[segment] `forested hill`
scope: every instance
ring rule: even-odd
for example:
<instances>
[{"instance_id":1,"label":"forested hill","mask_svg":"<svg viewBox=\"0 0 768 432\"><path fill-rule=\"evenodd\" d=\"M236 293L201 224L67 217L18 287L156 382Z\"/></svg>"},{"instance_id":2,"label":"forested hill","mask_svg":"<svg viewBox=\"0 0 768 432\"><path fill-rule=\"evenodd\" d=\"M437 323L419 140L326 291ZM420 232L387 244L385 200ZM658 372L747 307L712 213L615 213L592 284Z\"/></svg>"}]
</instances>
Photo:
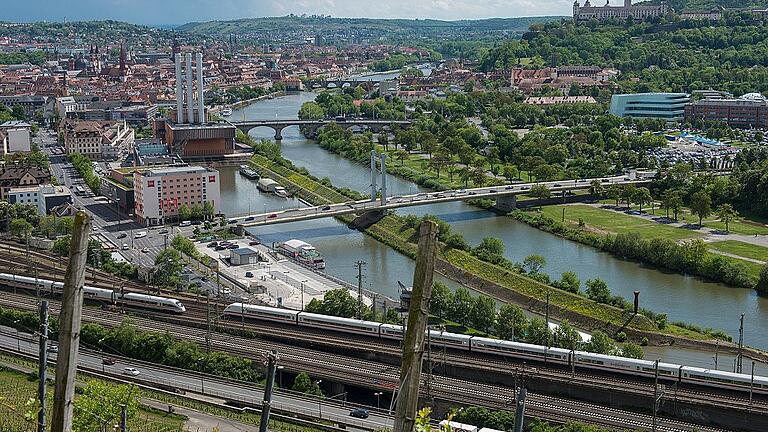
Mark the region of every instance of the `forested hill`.
<instances>
[{"instance_id":1,"label":"forested hill","mask_svg":"<svg viewBox=\"0 0 768 432\"><path fill-rule=\"evenodd\" d=\"M532 24L557 20L563 17L530 17L500 18L477 20L446 21L427 19L418 19L414 20L402 19L337 18L312 16L306 17L290 15L285 17L253 18L225 21L215 21L188 23L177 28L178 31L194 34L205 34L221 36L233 33L237 34L258 33L289 30L293 32L309 31L321 34L332 34L338 32L352 32L359 31L373 33L389 33L394 35L411 34L427 35L454 32L491 32L495 31L514 32L524 32Z\"/></svg>"},{"instance_id":2,"label":"forested hill","mask_svg":"<svg viewBox=\"0 0 768 432\"><path fill-rule=\"evenodd\" d=\"M667 2L675 11L708 10L717 7L723 7L727 9L736 9L753 7L762 8L768 7L768 0L667 0ZM648 3L654 4L658 4L661 0L655 0Z\"/></svg>"},{"instance_id":3,"label":"forested hill","mask_svg":"<svg viewBox=\"0 0 768 432\"><path fill-rule=\"evenodd\" d=\"M684 91L713 88L728 91L738 95L751 92L768 92L768 24L733 16L715 25L705 22L687 22L658 25L653 24L576 26L571 22L545 24L540 31L528 35L522 40L510 40L484 54L481 60L482 70L505 69L521 64L527 67L543 67L554 59L557 65L595 65L615 68L621 71L619 81L623 91Z\"/></svg>"}]
</instances>

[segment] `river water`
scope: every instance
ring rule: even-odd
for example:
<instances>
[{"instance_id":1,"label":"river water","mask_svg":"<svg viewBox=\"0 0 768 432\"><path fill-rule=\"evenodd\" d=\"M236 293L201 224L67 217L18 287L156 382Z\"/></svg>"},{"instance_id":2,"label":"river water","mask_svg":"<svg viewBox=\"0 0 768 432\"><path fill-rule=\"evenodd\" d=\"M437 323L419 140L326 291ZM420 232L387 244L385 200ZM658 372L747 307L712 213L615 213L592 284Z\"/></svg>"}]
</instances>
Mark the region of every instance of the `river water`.
<instances>
[{"instance_id":1,"label":"river water","mask_svg":"<svg viewBox=\"0 0 768 432\"><path fill-rule=\"evenodd\" d=\"M693 277L665 273L631 262L623 261L589 247L548 234L512 219L458 202L400 209L401 214L435 214L447 222L473 246L487 236L502 238L506 247L505 256L514 261L521 261L530 254L540 254L548 260L545 270L555 279L564 271L576 271L583 284L588 278L603 278L615 293L631 300L633 291L640 291L641 307L668 314L670 321L683 321L723 329L737 340L740 313L745 313L745 344L768 350L768 299L758 296L754 290L727 287L721 284L709 283ZM322 252L327 260L327 272L354 283L357 273L353 263L360 259L366 261L365 284L367 288L391 296L398 295L397 281L410 285L414 267L413 261L363 234L349 229L334 219L324 219L299 223L257 228L253 232L267 242L297 238L310 242ZM370 172L368 168L321 149L314 141L304 138L295 126L283 130L282 155L298 166L305 167L318 178L329 177L336 186L350 188L366 194L370 183ZM297 201L281 199L257 191L253 182L242 177L233 169L223 169L222 174L222 200L226 214L243 213L250 209L255 212L300 205ZM249 119L295 118L301 104L314 98L314 93L306 92L258 102L233 113L231 120ZM677 358L703 365L712 364L711 354L686 353L682 358L679 350L648 348L647 354L673 361ZM389 175L387 185L392 194L408 193L419 189L415 184ZM250 132L255 139L273 139L274 132L267 128L256 128ZM721 356L720 369L727 363ZM453 288L457 284L446 282Z\"/></svg>"}]
</instances>

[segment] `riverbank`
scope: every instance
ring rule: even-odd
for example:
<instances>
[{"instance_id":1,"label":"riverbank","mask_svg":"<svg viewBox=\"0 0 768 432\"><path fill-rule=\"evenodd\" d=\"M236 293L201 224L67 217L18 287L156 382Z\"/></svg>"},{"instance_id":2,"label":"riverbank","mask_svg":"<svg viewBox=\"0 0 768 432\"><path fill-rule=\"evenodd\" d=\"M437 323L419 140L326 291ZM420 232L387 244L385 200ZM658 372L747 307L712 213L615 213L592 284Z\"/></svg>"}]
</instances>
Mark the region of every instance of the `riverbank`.
<instances>
[{"instance_id":1,"label":"riverbank","mask_svg":"<svg viewBox=\"0 0 768 432\"><path fill-rule=\"evenodd\" d=\"M254 98L241 101L235 103L230 105L231 108L236 109L242 108L262 100L283 96L287 93L285 91L281 90L261 96Z\"/></svg>"},{"instance_id":2,"label":"riverbank","mask_svg":"<svg viewBox=\"0 0 768 432\"><path fill-rule=\"evenodd\" d=\"M518 303L525 308L538 314L543 314L546 308L546 293L550 292L550 317L561 320L565 319L586 330L602 330L614 335L623 330L631 340L640 342L644 336L653 345L673 345L697 348L715 348L718 344L720 350L735 352L736 346L731 343L716 342L704 334L669 324L664 331L660 331L652 321L641 315L633 315L621 309L597 303L586 298L553 288L501 267L484 262L463 251L447 248L443 244L437 265L437 271L444 276L477 291L504 302ZM296 189L302 198L315 204L346 201L357 196L342 193L327 182L312 178L308 172L291 166L290 162L278 163L256 154L252 161L254 167L285 185ZM389 215L365 231L369 235L409 257L416 257L416 244L409 240L414 233L400 217ZM352 215L337 218L348 225L353 219Z\"/></svg>"}]
</instances>

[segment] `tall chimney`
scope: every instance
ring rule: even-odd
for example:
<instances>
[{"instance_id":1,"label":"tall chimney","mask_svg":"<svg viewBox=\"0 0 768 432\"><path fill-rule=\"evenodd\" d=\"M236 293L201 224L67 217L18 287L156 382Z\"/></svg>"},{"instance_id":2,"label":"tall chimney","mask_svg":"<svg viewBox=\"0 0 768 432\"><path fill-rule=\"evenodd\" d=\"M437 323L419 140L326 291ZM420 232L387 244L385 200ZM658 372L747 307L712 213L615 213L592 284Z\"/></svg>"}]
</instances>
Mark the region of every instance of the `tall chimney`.
<instances>
[{"instance_id":1,"label":"tall chimney","mask_svg":"<svg viewBox=\"0 0 768 432\"><path fill-rule=\"evenodd\" d=\"M197 77L197 82L198 104L198 123L205 123L204 91L203 66L203 54L198 52L196 57Z\"/></svg>"},{"instance_id":2,"label":"tall chimney","mask_svg":"<svg viewBox=\"0 0 768 432\"><path fill-rule=\"evenodd\" d=\"M183 123L183 99L182 56L179 52L175 56L175 63L176 85L176 95L177 103L176 107L177 115L177 123L179 124Z\"/></svg>"},{"instance_id":3,"label":"tall chimney","mask_svg":"<svg viewBox=\"0 0 768 432\"><path fill-rule=\"evenodd\" d=\"M185 57L186 67L186 96L187 118L187 123L194 123L194 108L193 93L192 78L193 74L192 69L192 57L191 53L187 53Z\"/></svg>"}]
</instances>

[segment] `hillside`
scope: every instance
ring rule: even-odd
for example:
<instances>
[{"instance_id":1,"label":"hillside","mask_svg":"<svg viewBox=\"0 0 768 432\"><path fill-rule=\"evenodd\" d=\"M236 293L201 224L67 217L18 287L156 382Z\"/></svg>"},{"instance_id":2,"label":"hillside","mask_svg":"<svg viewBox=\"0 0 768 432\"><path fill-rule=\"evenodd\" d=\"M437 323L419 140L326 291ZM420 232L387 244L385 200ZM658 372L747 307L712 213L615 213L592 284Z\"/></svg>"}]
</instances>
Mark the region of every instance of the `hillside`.
<instances>
[{"instance_id":1,"label":"hillside","mask_svg":"<svg viewBox=\"0 0 768 432\"><path fill-rule=\"evenodd\" d=\"M231 34L258 34L273 31L282 31L318 33L354 32L427 35L432 34L451 34L473 32L500 32L513 33L526 31L531 24L558 20L563 17L538 17L498 18L479 20L445 21L428 19L424 20L346 18L284 16L286 17L253 18L225 21L215 21L190 23L177 27L178 31L194 34L202 34L221 36Z\"/></svg>"},{"instance_id":2,"label":"hillside","mask_svg":"<svg viewBox=\"0 0 768 432\"><path fill-rule=\"evenodd\" d=\"M763 8L768 7L768 0L667 0L667 2L674 10L679 11L702 10L708 10L717 7L723 7L728 9L751 8L749 7ZM658 4L660 0L656 0L648 3L654 3Z\"/></svg>"}]
</instances>

